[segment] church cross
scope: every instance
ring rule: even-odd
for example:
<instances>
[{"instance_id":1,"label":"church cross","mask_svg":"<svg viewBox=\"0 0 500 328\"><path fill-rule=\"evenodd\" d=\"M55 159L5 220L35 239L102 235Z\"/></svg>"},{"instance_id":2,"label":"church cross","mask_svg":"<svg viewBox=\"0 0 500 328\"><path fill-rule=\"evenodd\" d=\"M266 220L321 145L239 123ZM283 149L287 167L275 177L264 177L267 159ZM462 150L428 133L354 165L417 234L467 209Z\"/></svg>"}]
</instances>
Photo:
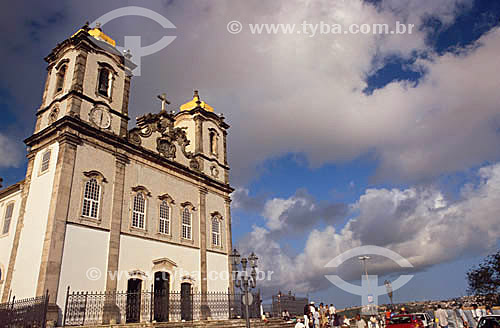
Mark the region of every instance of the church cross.
<instances>
[{"instance_id":1,"label":"church cross","mask_svg":"<svg viewBox=\"0 0 500 328\"><path fill-rule=\"evenodd\" d=\"M166 97L166 93L162 93L161 95L158 95L158 97L162 102L162 107L161 112L166 112L166 108L169 103L170 105L170 103Z\"/></svg>"}]
</instances>

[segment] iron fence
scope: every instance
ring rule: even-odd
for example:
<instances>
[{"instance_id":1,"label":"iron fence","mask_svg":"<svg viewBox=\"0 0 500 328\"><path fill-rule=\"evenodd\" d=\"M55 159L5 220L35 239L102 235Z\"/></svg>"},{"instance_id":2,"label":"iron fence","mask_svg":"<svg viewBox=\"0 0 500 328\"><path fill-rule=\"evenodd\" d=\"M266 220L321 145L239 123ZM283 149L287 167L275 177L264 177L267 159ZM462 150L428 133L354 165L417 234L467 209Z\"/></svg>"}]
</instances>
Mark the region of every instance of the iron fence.
<instances>
[{"instance_id":1,"label":"iron fence","mask_svg":"<svg viewBox=\"0 0 500 328\"><path fill-rule=\"evenodd\" d=\"M12 301L0 304L0 327L11 328L29 327L34 328L46 328L46 317L48 306L49 296L47 291L43 296L18 300L13 297Z\"/></svg>"},{"instance_id":2,"label":"iron fence","mask_svg":"<svg viewBox=\"0 0 500 328\"><path fill-rule=\"evenodd\" d=\"M152 287L151 291L131 292L71 292L68 287L63 322L63 326L74 326L107 324L113 321L117 323L164 322L190 321L207 319L218 320L245 318L245 309L243 303L243 295L224 292L211 292L207 293L193 292L163 292L155 291ZM249 316L254 319L260 317L260 294L253 294L254 301L250 307Z\"/></svg>"}]
</instances>

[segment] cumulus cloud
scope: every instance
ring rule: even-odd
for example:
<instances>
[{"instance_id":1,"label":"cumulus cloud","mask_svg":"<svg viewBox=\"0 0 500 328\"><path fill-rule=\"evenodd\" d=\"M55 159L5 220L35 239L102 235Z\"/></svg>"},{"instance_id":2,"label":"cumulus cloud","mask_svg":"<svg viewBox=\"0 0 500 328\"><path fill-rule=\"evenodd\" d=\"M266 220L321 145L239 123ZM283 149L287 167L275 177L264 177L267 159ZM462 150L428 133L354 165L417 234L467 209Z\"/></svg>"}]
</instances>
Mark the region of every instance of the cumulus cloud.
<instances>
[{"instance_id":1,"label":"cumulus cloud","mask_svg":"<svg viewBox=\"0 0 500 328\"><path fill-rule=\"evenodd\" d=\"M0 133L0 168L17 167L20 163L22 159L22 145L20 145L20 141L18 144L6 136Z\"/></svg>"},{"instance_id":2,"label":"cumulus cloud","mask_svg":"<svg viewBox=\"0 0 500 328\"><path fill-rule=\"evenodd\" d=\"M277 218L274 211L264 211L268 215L265 227L255 226L247 238L241 241L240 246L245 252L256 251L261 260L261 270L271 270L275 272L272 280L263 282L263 286L273 290L277 288L293 289L303 293L317 291L330 286L324 274L332 274L332 269L324 269L325 264L338 255L354 247L365 245L375 245L388 248L400 254L410 261L414 267L413 271L420 271L436 264L454 260L466 255L481 254L494 248L500 239L500 228L498 224L498 213L500 213L500 164L482 167L477 173L479 180L477 184L463 186L459 200L451 201L445 199L442 192L434 187L424 187L403 189L369 189L354 203L349 206L352 217L344 227L338 230L329 225L322 229L315 228L309 234L303 251L295 256L282 248L279 241L273 237L273 228ZM378 259L370 263L370 273L379 275L397 273L403 270L390 260ZM345 279L359 279L359 263L340 266L338 273ZM283 204L294 203L296 196L282 202L275 208L283 208ZM312 219L306 215L301 219L305 222ZM281 225L287 224L286 217L282 217ZM277 202L268 202L269 206Z\"/></svg>"},{"instance_id":3,"label":"cumulus cloud","mask_svg":"<svg viewBox=\"0 0 500 328\"><path fill-rule=\"evenodd\" d=\"M285 1L183 1L148 3L148 7L170 19L178 28L172 32L178 38L164 50L142 59L142 76L133 79L129 113L131 117L160 109L155 95L167 90L173 107L189 99L194 88L201 89L201 97L225 115L232 126L228 139L233 183L243 183L255 175L255 168L266 159L290 152L303 152L312 165L351 160L368 152L377 154L379 166L377 176L382 179L419 180L477 165L487 160L494 161L500 158L498 129L499 77L491 67L499 66L500 33L498 28L483 36L471 50L437 56L426 42L430 29L423 23L431 16L441 21L445 27L472 4L471 0L422 1L418 0L368 2L360 0L340 1L289 0ZM6 32L16 26L16 35L7 34L0 55L11 64L0 67L1 76L13 77L2 81L24 109L15 114L32 116L40 100L40 92L25 92L28 87L31 91L42 90L45 74L41 58L58 42L70 35L87 20L91 21L111 10L125 5L122 1L109 1L104 4L95 2L64 4L53 2L31 10L14 8L1 24ZM252 35L248 30L248 23L300 23L304 21L317 24L321 21L332 24L394 23L400 21L417 25L412 35L285 35ZM412 58L417 54L426 53L412 68L427 73L417 86L404 81L391 83L369 95L363 93L367 77L385 64L386 59L392 56ZM144 46L155 42L166 32L155 23L142 17L125 17L106 24L103 29L123 45L123 35L141 35ZM226 31L227 21L240 20L247 29L235 36Z\"/></svg>"},{"instance_id":4,"label":"cumulus cloud","mask_svg":"<svg viewBox=\"0 0 500 328\"><path fill-rule=\"evenodd\" d=\"M265 196L263 195L253 196L249 194L249 189L243 187L239 187L231 194L232 202L232 207L235 209L240 209L249 212L260 212L265 204Z\"/></svg>"},{"instance_id":5,"label":"cumulus cloud","mask_svg":"<svg viewBox=\"0 0 500 328\"><path fill-rule=\"evenodd\" d=\"M287 199L279 198L274 198L267 201L264 206L262 214L266 219L266 228L277 235L279 234L302 233L309 230L310 228L319 223L331 224L335 224L338 219L344 218L347 212L347 205L340 203L332 203L324 201L320 202L316 201L312 196L308 194L306 190L298 190L296 194Z\"/></svg>"}]
</instances>

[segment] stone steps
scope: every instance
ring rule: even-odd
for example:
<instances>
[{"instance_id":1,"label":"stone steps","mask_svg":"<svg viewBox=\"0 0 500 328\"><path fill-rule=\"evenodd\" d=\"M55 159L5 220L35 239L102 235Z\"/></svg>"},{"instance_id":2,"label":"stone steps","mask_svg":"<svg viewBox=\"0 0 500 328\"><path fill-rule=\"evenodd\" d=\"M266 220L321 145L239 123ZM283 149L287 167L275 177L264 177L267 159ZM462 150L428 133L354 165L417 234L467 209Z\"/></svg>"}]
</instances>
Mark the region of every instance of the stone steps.
<instances>
[{"instance_id":1,"label":"stone steps","mask_svg":"<svg viewBox=\"0 0 500 328\"><path fill-rule=\"evenodd\" d=\"M216 320L212 321L205 321L183 322L153 323L118 324L110 325L88 326L83 326L89 328L198 328L202 327L213 328L246 328L245 320ZM296 325L291 323L288 324L279 319L271 319L266 323L260 320L251 320L251 328L292 328Z\"/></svg>"}]
</instances>

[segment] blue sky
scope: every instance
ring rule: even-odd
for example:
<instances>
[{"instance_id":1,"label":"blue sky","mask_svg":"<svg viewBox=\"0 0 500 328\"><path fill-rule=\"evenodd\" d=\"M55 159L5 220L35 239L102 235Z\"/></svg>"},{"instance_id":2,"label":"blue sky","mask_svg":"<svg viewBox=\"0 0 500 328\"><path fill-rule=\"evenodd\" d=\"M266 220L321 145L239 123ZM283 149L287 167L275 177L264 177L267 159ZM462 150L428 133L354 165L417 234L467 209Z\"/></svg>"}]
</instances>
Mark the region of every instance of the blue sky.
<instances>
[{"instance_id":1,"label":"blue sky","mask_svg":"<svg viewBox=\"0 0 500 328\"><path fill-rule=\"evenodd\" d=\"M340 306L359 304L359 298L341 291L326 281L324 264L343 251L356 246L373 244L397 251L415 265L415 279L395 293L401 300L446 298L466 294L465 271L498 247L500 233L497 229L500 138L498 55L500 48L500 2L484 0L403 1L290 1L160 1L153 3L126 1L51 2L45 5L23 0L3 9L0 56L6 65L1 66L0 97L0 173L5 186L23 179L25 171L23 139L31 135L46 73L43 56L87 21L92 21L111 10L128 5L143 6L166 16L177 28L166 32L155 23L140 17L120 18L105 25L103 30L122 44L125 35L141 35L143 45L152 44L166 33L178 38L164 50L142 59L142 74L133 78L130 107L131 117L159 109L155 95L167 90L174 108L189 99L194 88L200 89L202 99L224 113L231 127L229 134L231 181L236 190L233 203L233 240L243 252L256 251L262 260L262 269L276 271L276 278L261 285L266 294L288 289ZM344 36L322 35L312 38L294 35L252 35L247 29L237 36L227 32L226 24L233 19L245 24L318 22L341 23L415 23L416 33L402 36ZM382 260L372 270L383 277L395 278L400 272ZM340 271L347 280L359 279L359 265L351 263Z\"/></svg>"}]
</instances>

